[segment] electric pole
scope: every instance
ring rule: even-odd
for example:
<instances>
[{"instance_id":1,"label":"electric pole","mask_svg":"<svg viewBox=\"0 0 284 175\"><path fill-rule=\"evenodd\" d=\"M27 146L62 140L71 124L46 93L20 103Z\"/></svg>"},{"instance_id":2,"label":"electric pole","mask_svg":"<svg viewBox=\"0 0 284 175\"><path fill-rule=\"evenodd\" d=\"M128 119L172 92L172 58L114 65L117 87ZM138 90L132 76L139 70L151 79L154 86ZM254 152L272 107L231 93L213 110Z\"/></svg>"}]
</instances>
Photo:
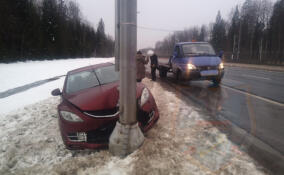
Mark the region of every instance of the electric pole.
<instances>
[{"instance_id":1,"label":"electric pole","mask_svg":"<svg viewBox=\"0 0 284 175\"><path fill-rule=\"evenodd\" d=\"M115 0L115 69L118 73L119 69L120 63L119 65L120 57L120 7L119 9L120 0Z\"/></svg>"},{"instance_id":2,"label":"electric pole","mask_svg":"<svg viewBox=\"0 0 284 175\"><path fill-rule=\"evenodd\" d=\"M235 54L236 50L235 52L236 48L236 36L234 33L234 37L232 38L234 38L233 43L233 47L231 59L234 60L235 58Z\"/></svg>"},{"instance_id":3,"label":"electric pole","mask_svg":"<svg viewBox=\"0 0 284 175\"><path fill-rule=\"evenodd\" d=\"M242 35L241 37L242 33L242 19L240 19L239 33L238 40L238 44L237 57L238 62L240 58L239 59L240 54L240 50L241 40Z\"/></svg>"},{"instance_id":4,"label":"electric pole","mask_svg":"<svg viewBox=\"0 0 284 175\"><path fill-rule=\"evenodd\" d=\"M136 59L135 59L137 48L137 0L116 0L116 42L116 63L119 63L120 80L119 89L119 105L120 117L118 122L117 122L114 130L110 137L109 144L109 149L112 154L123 157L131 153L141 146L144 140L144 136L139 127L136 116L137 101L136 100ZM117 71L118 66L116 64L116 69Z\"/></svg>"},{"instance_id":5,"label":"electric pole","mask_svg":"<svg viewBox=\"0 0 284 175\"><path fill-rule=\"evenodd\" d=\"M259 50L259 61L261 62L262 61L262 57L263 45L263 38L261 38Z\"/></svg>"}]
</instances>

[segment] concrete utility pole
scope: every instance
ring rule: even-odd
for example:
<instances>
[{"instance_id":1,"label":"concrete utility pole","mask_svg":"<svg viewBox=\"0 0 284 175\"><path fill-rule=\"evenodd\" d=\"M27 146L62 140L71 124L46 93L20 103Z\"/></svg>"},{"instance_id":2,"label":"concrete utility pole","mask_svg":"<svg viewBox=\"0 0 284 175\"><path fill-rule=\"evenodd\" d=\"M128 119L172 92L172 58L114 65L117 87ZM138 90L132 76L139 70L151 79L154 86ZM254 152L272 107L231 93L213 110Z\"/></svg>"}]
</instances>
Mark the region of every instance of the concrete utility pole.
<instances>
[{"instance_id":1,"label":"concrete utility pole","mask_svg":"<svg viewBox=\"0 0 284 175\"><path fill-rule=\"evenodd\" d=\"M119 62L120 80L120 86L119 90L120 96L119 102L120 106L120 118L116 125L115 129L111 135L109 142L109 148L110 152L117 156L123 157L131 153L141 146L144 140L144 136L139 127L136 116L136 109L137 105L136 98L136 62L135 58L137 47L137 0L116 0L116 35L116 39L120 38L119 39L119 44L117 40L116 42L117 46L114 48L119 49L119 59L116 58L116 63Z\"/></svg>"},{"instance_id":2,"label":"concrete utility pole","mask_svg":"<svg viewBox=\"0 0 284 175\"><path fill-rule=\"evenodd\" d=\"M239 33L239 34L238 38L239 36L238 41L238 45L237 56L237 60L241 59L239 58L240 54L240 46L241 42L242 28L242 19L240 22Z\"/></svg>"},{"instance_id":3,"label":"concrete utility pole","mask_svg":"<svg viewBox=\"0 0 284 175\"><path fill-rule=\"evenodd\" d=\"M115 0L115 70L118 71L119 71L119 69L120 63L119 65L120 59L120 7L119 9L120 0Z\"/></svg>"},{"instance_id":4,"label":"concrete utility pole","mask_svg":"<svg viewBox=\"0 0 284 175\"><path fill-rule=\"evenodd\" d=\"M235 52L236 48L236 35L234 34L233 48L232 55L231 59L234 60L235 58L235 54L236 50Z\"/></svg>"},{"instance_id":5,"label":"concrete utility pole","mask_svg":"<svg viewBox=\"0 0 284 175\"><path fill-rule=\"evenodd\" d=\"M259 52L259 61L261 62L262 61L262 57L263 45L263 38L261 38Z\"/></svg>"}]
</instances>

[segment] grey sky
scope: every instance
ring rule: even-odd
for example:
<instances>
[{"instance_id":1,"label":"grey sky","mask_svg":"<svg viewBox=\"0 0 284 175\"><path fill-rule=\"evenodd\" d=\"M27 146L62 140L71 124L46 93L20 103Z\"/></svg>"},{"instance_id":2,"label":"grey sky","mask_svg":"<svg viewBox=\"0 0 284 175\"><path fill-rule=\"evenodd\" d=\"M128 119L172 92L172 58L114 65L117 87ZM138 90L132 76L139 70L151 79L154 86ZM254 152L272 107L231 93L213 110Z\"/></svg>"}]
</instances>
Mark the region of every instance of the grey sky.
<instances>
[{"instance_id":1,"label":"grey sky","mask_svg":"<svg viewBox=\"0 0 284 175\"><path fill-rule=\"evenodd\" d=\"M144 27L173 30L183 30L183 29L195 26L200 26L203 24L208 24L215 21L218 10L220 10L222 17L227 18L233 7L244 2L246 0L138 0L138 25ZM115 0L76 0L80 7L83 17L96 27L101 17L105 23L106 32L112 36L114 36L114 8ZM171 32L152 31L138 28L138 49L146 47L153 47L158 40L161 40Z\"/></svg>"}]
</instances>

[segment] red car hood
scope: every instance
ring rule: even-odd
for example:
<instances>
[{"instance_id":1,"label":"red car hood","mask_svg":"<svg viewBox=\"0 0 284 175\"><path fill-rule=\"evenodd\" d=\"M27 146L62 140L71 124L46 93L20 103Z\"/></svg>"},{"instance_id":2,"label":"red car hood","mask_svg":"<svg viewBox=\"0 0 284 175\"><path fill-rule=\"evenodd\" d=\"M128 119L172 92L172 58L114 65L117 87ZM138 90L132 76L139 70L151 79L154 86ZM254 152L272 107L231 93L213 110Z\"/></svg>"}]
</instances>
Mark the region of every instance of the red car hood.
<instances>
[{"instance_id":1,"label":"red car hood","mask_svg":"<svg viewBox=\"0 0 284 175\"><path fill-rule=\"evenodd\" d=\"M65 94L64 97L66 99L71 103L82 110L83 111L94 111L98 110L111 109L116 107L117 106L119 97L118 82L114 83L112 83L87 89L82 91L80 91L70 95ZM141 83L137 83L137 89L136 96L138 99L141 95L142 91L145 86Z\"/></svg>"}]
</instances>

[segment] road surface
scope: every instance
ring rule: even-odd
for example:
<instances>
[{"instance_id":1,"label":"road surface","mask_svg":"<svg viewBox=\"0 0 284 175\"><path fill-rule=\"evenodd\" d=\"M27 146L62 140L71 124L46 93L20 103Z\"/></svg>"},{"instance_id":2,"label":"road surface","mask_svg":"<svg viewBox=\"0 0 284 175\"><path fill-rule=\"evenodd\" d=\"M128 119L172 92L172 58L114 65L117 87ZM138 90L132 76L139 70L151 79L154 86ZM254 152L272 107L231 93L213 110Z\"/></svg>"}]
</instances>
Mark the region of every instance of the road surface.
<instances>
[{"instance_id":1,"label":"road surface","mask_svg":"<svg viewBox=\"0 0 284 175\"><path fill-rule=\"evenodd\" d=\"M284 83L284 72L276 72L238 67L225 67L225 75L221 84L220 87L214 87L210 81L195 81L176 84L173 77L172 73L168 73L168 78L164 80L174 86L190 99L200 104L213 114L217 116L220 115L264 142L276 150L283 154L284 152L284 95L283 91Z\"/></svg>"}]
</instances>

